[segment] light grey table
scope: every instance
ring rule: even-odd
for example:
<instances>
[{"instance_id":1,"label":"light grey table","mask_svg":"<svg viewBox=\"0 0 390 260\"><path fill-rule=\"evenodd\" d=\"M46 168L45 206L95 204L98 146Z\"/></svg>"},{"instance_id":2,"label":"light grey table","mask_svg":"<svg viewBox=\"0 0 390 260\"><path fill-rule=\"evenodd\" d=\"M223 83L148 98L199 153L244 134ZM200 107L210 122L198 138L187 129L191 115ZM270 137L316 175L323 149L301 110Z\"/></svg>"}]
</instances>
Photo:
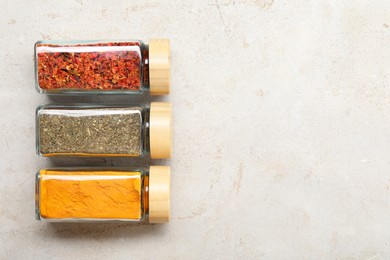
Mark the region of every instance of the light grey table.
<instances>
[{"instance_id":1,"label":"light grey table","mask_svg":"<svg viewBox=\"0 0 390 260\"><path fill-rule=\"evenodd\" d=\"M0 259L134 259L138 258L173 259L238 259L302 259L377 259L390 257L390 0L363 1L243 0L185 1L106 1L96 0L42 1L2 0L0 14ZM52 102L69 102L73 99L49 99L34 90L33 43L40 39L147 39L166 36L171 39L172 61L172 92L169 97L152 100L170 100L174 107L174 155L171 161L153 162L172 166L172 219L168 225L136 226L121 224L50 224L37 222L34 218L34 174L40 168L58 165L123 165L135 162L123 160L49 160L35 155L35 137L34 114L37 105ZM126 97L77 98L83 102L126 102Z\"/></svg>"}]
</instances>

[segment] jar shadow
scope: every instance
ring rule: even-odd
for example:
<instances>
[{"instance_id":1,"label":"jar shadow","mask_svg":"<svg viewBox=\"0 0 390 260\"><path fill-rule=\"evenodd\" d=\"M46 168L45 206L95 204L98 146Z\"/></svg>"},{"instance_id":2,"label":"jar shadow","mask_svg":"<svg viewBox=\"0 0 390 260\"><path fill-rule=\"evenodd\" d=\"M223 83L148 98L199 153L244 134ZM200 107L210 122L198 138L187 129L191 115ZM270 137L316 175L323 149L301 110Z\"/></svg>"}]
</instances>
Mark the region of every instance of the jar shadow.
<instances>
[{"instance_id":1,"label":"jar shadow","mask_svg":"<svg viewBox=\"0 0 390 260\"><path fill-rule=\"evenodd\" d=\"M81 158L71 157L51 157L46 159L48 159L47 168L66 167L101 167L106 168L113 167L123 167L146 166L161 165L165 165L169 164L169 160L153 160L148 157L141 158L125 157L85 157Z\"/></svg>"},{"instance_id":2,"label":"jar shadow","mask_svg":"<svg viewBox=\"0 0 390 260\"><path fill-rule=\"evenodd\" d=\"M57 158L51 157L53 158L49 158L49 167L74 167L78 166L87 167L117 167L138 166L149 165L152 161L148 158L140 158L112 157L113 158L107 157L85 157L81 158L71 157L55 157Z\"/></svg>"},{"instance_id":3,"label":"jar shadow","mask_svg":"<svg viewBox=\"0 0 390 260\"><path fill-rule=\"evenodd\" d=\"M166 96L151 96L148 92L143 94L135 95L118 95L114 94L106 95L101 94L91 95L46 95L48 102L45 103L60 104L75 104L79 103L86 104L104 104L127 105L131 105L138 106L144 104L148 104L151 102L169 102L169 98Z\"/></svg>"},{"instance_id":4,"label":"jar shadow","mask_svg":"<svg viewBox=\"0 0 390 260\"><path fill-rule=\"evenodd\" d=\"M166 224L133 223L48 223L47 228L45 232L47 231L53 234L58 237L65 238L83 237L96 238L105 237L103 238L116 237L129 237L136 236L138 237L150 234L156 235L165 233L166 228Z\"/></svg>"},{"instance_id":5,"label":"jar shadow","mask_svg":"<svg viewBox=\"0 0 390 260\"><path fill-rule=\"evenodd\" d=\"M146 94L140 95L101 95L98 94L94 95L47 95L47 100L48 98L49 103L60 104L75 104L79 103L86 104L114 104L119 105L124 104L129 105L133 105L137 106L141 104L147 103L151 100L150 95Z\"/></svg>"}]
</instances>

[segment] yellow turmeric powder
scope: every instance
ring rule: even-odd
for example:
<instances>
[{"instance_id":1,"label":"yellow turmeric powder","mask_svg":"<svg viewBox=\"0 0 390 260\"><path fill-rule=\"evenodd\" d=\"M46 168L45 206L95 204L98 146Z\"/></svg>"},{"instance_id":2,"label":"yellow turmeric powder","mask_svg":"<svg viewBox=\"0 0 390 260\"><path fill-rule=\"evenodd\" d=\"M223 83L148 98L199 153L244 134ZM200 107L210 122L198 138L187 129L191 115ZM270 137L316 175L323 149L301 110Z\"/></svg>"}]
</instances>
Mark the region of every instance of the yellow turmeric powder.
<instances>
[{"instance_id":1,"label":"yellow turmeric powder","mask_svg":"<svg viewBox=\"0 0 390 260\"><path fill-rule=\"evenodd\" d=\"M42 170L39 172L38 195L40 216L45 219L85 218L90 219L131 219L136 220L140 219L142 214L141 195L141 172L119 171L91 171Z\"/></svg>"}]
</instances>

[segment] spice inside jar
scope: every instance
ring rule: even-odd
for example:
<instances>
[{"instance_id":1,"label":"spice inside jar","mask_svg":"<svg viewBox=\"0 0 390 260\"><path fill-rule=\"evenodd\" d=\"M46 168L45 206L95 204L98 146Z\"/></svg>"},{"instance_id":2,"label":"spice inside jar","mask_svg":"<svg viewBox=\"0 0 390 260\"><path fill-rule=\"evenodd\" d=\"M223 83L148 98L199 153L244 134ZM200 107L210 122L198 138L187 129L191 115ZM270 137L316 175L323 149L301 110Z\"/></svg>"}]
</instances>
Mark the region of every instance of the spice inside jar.
<instances>
[{"instance_id":1,"label":"spice inside jar","mask_svg":"<svg viewBox=\"0 0 390 260\"><path fill-rule=\"evenodd\" d=\"M40 217L46 219L57 218L55 219L74 218L96 218L105 219L109 218L128 219L138 220L141 216L141 173L128 171L96 171L92 170L88 171L41 170L39 174L39 199L40 203L39 207Z\"/></svg>"},{"instance_id":2,"label":"spice inside jar","mask_svg":"<svg viewBox=\"0 0 390 260\"><path fill-rule=\"evenodd\" d=\"M39 110L38 115L39 139L39 153L49 156L52 154L63 155L85 155L89 154L94 155L108 155L139 156L142 152L142 121L141 108L137 107L119 108L111 107L113 108L67 109L55 109Z\"/></svg>"}]
</instances>

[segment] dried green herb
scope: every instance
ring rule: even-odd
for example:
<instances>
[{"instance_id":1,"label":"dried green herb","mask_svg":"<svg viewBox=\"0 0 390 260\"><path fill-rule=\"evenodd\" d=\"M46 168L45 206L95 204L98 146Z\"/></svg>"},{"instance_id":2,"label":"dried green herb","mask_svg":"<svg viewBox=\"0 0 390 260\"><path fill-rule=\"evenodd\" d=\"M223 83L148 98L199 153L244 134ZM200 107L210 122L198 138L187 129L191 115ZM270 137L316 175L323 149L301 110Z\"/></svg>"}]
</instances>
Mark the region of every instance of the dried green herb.
<instances>
[{"instance_id":1,"label":"dried green herb","mask_svg":"<svg viewBox=\"0 0 390 260\"><path fill-rule=\"evenodd\" d=\"M142 132L142 122L141 109L138 107L130 108L111 108L57 109L43 109L38 112L39 142L39 152L44 155L60 154L67 155L75 154L92 155L111 155L140 156L142 148L142 142L141 138Z\"/></svg>"}]
</instances>

